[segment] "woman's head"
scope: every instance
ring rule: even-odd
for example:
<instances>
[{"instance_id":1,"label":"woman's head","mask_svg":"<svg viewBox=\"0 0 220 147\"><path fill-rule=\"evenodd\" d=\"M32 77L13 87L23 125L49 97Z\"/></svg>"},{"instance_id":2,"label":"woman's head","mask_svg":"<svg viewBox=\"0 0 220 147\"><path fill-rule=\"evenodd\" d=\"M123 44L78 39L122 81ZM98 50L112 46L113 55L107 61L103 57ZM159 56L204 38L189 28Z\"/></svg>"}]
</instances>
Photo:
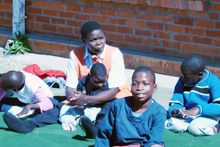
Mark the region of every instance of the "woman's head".
<instances>
[{"instance_id":1,"label":"woman's head","mask_svg":"<svg viewBox=\"0 0 220 147\"><path fill-rule=\"evenodd\" d=\"M103 52L106 41L105 35L102 28L100 24L94 21L89 21L82 25L81 30L82 40L86 45L88 47L88 51L93 55L101 54Z\"/></svg>"}]
</instances>

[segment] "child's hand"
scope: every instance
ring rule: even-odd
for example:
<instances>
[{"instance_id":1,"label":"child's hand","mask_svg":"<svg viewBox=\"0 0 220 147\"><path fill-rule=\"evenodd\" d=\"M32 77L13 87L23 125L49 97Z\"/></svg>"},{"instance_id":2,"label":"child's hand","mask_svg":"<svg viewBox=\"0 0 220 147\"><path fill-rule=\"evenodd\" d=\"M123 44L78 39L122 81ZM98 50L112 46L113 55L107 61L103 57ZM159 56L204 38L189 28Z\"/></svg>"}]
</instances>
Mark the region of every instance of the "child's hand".
<instances>
[{"instance_id":1,"label":"child's hand","mask_svg":"<svg viewBox=\"0 0 220 147\"><path fill-rule=\"evenodd\" d=\"M180 111L187 116L186 117L186 118L189 117L195 116L199 114L199 108L198 107L194 107L194 108L187 110L181 109Z\"/></svg>"},{"instance_id":2,"label":"child's hand","mask_svg":"<svg viewBox=\"0 0 220 147\"><path fill-rule=\"evenodd\" d=\"M77 91L74 90L75 94L75 96L69 99L71 100L68 101L71 101L67 104L72 105L74 105L70 108L72 108L76 107L82 109L86 103L85 96L85 92L81 92Z\"/></svg>"},{"instance_id":3,"label":"child's hand","mask_svg":"<svg viewBox=\"0 0 220 147\"><path fill-rule=\"evenodd\" d=\"M186 116L187 115L181 112L183 111L180 111L184 109L182 109L175 109L171 111L171 115L174 117L179 118L185 118Z\"/></svg>"},{"instance_id":4,"label":"child's hand","mask_svg":"<svg viewBox=\"0 0 220 147\"><path fill-rule=\"evenodd\" d=\"M76 98L76 97L75 93L74 95L70 95L67 99L69 101L70 101L75 98Z\"/></svg>"},{"instance_id":5,"label":"child's hand","mask_svg":"<svg viewBox=\"0 0 220 147\"><path fill-rule=\"evenodd\" d=\"M27 104L29 105L26 105L20 113L16 114L16 117L20 117L20 116L28 114L31 109L31 105Z\"/></svg>"}]
</instances>

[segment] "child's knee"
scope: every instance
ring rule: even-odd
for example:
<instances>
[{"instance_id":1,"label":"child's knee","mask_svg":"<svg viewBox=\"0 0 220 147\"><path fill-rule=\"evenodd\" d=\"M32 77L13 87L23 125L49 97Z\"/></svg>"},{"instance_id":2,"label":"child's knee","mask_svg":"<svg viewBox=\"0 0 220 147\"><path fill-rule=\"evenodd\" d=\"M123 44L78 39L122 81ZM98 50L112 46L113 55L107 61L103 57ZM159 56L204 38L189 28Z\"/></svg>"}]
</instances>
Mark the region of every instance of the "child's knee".
<instances>
[{"instance_id":1,"label":"child's knee","mask_svg":"<svg viewBox=\"0 0 220 147\"><path fill-rule=\"evenodd\" d=\"M189 125L188 129L189 133L190 133L196 136L202 135L202 132L200 131L200 127L195 125Z\"/></svg>"},{"instance_id":2,"label":"child's knee","mask_svg":"<svg viewBox=\"0 0 220 147\"><path fill-rule=\"evenodd\" d=\"M170 130L174 132L185 132L187 130L188 124L186 124L180 119L171 117L170 119L166 120L165 124L165 128Z\"/></svg>"},{"instance_id":3,"label":"child's knee","mask_svg":"<svg viewBox=\"0 0 220 147\"><path fill-rule=\"evenodd\" d=\"M194 124L190 124L188 128L189 133L190 133L196 136L205 135L214 135L214 131L212 127L210 127L207 125L202 124L198 124L192 123Z\"/></svg>"}]
</instances>

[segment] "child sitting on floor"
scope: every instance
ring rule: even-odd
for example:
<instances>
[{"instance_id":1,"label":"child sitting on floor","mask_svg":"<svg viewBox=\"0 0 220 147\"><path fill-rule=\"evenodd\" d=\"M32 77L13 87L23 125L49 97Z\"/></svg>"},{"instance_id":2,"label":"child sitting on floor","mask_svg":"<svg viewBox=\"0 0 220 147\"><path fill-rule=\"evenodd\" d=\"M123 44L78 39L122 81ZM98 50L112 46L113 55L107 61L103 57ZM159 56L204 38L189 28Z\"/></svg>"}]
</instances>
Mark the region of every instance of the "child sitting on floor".
<instances>
[{"instance_id":1,"label":"child sitting on floor","mask_svg":"<svg viewBox=\"0 0 220 147\"><path fill-rule=\"evenodd\" d=\"M157 86L155 83L155 76L154 71L147 67L138 67L134 72L132 78L132 82L131 91L133 96L119 99L114 102L105 117L99 129L98 134L96 137L95 147L114 146L129 146L131 145L136 146L140 146L161 147L166 145L162 140L164 129L164 125L166 118L166 110L160 105L152 99L152 94L157 91Z\"/></svg>"},{"instance_id":2,"label":"child sitting on floor","mask_svg":"<svg viewBox=\"0 0 220 147\"><path fill-rule=\"evenodd\" d=\"M212 129L218 122L220 114L220 104L219 106L220 98L220 82L217 76L213 75L212 73L205 69L205 62L203 58L197 55L191 55L185 59L181 65L181 71L182 75L179 79L175 87L174 93L172 98L169 104L170 106L168 110L168 116L170 117L166 122L166 128L171 130L175 132L183 132L187 131L194 135L212 135L216 132Z\"/></svg>"},{"instance_id":3,"label":"child sitting on floor","mask_svg":"<svg viewBox=\"0 0 220 147\"><path fill-rule=\"evenodd\" d=\"M47 85L38 77L34 75L21 70L22 71L14 71L12 70L2 75L0 79L0 110L5 112L9 112L18 117L32 113L34 108L37 113L41 113L50 109L54 107L52 101L58 104L57 100L53 99L53 95L51 91ZM14 91L13 92L16 97L17 98L12 98L4 97L5 94L10 91ZM17 107L19 106L24 106L22 107Z\"/></svg>"},{"instance_id":4,"label":"child sitting on floor","mask_svg":"<svg viewBox=\"0 0 220 147\"><path fill-rule=\"evenodd\" d=\"M3 118L8 127L20 133L28 133L32 131L37 127L41 127L45 126L49 124L57 124L59 116L60 114L60 121L62 124L63 129L73 131L75 130L75 125L77 124L76 117L84 115L80 120L84 129L85 129L87 138L95 138L96 134L97 134L98 128L102 121L106 113L109 109L111 105L112 101L107 101L109 102L104 102L98 105L87 104L82 107L82 109L74 108L70 110L71 106L61 103L57 105L52 109L40 114L29 120L25 120L19 119L15 117L11 114L6 112L3 116ZM85 92L86 95L92 95L94 96L108 89L107 77L107 73L106 69L104 65L100 63L97 63L92 66L90 73L85 77L80 80L77 86L77 90L75 94L75 97L79 96L80 92Z\"/></svg>"},{"instance_id":5,"label":"child sitting on floor","mask_svg":"<svg viewBox=\"0 0 220 147\"><path fill-rule=\"evenodd\" d=\"M85 105L82 109L76 108L72 108L71 109L72 105L63 105L60 111L60 115L59 120L62 124L62 127L64 130L75 131L75 127L77 123L77 118L81 118L79 117L82 116L81 121L82 125L86 132L86 137L89 138L95 138L96 133L98 129L98 126L92 124L96 124L96 119L98 114L101 110L102 108L102 113L105 114L108 110L112 101L108 102L104 103L106 104L98 105ZM107 77L107 73L106 69L104 65L100 63L97 63L92 66L90 73L89 72L88 76L82 78L79 82L77 86L77 91L83 92L87 95L93 96L99 94L99 93L109 89L108 86ZM75 93L76 97L80 93ZM100 119L97 121L101 121Z\"/></svg>"}]
</instances>

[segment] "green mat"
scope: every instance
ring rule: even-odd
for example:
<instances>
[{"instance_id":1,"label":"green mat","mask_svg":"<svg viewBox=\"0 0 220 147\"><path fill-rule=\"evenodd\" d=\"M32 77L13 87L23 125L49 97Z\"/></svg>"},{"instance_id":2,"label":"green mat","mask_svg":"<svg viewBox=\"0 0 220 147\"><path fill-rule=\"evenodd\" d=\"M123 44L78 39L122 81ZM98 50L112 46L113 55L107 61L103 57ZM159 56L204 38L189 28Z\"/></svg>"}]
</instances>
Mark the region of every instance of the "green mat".
<instances>
[{"instance_id":1,"label":"green mat","mask_svg":"<svg viewBox=\"0 0 220 147\"><path fill-rule=\"evenodd\" d=\"M166 129L165 128L163 139L165 141L166 145L166 147L219 147L220 145L220 133L210 136L200 136L196 137L186 132L184 133L175 133L170 131Z\"/></svg>"},{"instance_id":2,"label":"green mat","mask_svg":"<svg viewBox=\"0 0 220 147\"><path fill-rule=\"evenodd\" d=\"M79 147L89 147L94 145L95 140L93 139L87 139L85 138L85 134L84 132L78 124L77 127L77 131L73 132L62 130L62 128L60 124L54 124L50 125L40 128L36 128L33 132L26 134L22 134L15 132L11 131L4 122L2 116L5 112L0 112L0 146L11 147L23 147L21 146L28 147L26 146L37 147L41 146L48 147L68 147L72 146Z\"/></svg>"},{"instance_id":3,"label":"green mat","mask_svg":"<svg viewBox=\"0 0 220 147\"><path fill-rule=\"evenodd\" d=\"M77 126L77 130L74 132L66 131L62 130L62 128L60 124L54 124L50 125L40 128L36 128L33 132L26 134L20 134L16 132L14 132L7 128L7 127L2 118L3 112L0 112L0 146L11 147L19 147L23 146L28 147L26 146L37 147L41 146L48 147L67 147L71 146L78 147L93 147L95 140L93 139L87 139L85 138L85 134L84 132L78 124ZM168 130L165 130L163 139L166 143L166 147L215 147L219 146L220 140L220 133L212 136L208 136L194 137L194 136L187 133L174 133Z\"/></svg>"}]
</instances>

